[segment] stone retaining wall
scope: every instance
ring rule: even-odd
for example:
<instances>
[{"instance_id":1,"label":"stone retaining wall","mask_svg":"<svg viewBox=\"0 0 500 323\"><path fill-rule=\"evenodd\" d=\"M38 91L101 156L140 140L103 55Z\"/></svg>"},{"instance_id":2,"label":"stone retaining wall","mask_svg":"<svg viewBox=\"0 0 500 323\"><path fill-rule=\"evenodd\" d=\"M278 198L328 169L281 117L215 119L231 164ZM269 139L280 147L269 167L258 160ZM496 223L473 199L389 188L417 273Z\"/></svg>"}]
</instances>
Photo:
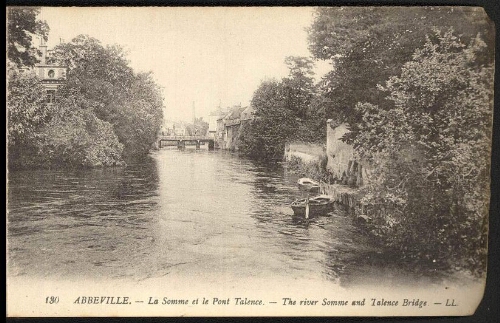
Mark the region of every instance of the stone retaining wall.
<instances>
[{"instance_id":1,"label":"stone retaining wall","mask_svg":"<svg viewBox=\"0 0 500 323\"><path fill-rule=\"evenodd\" d=\"M346 185L359 187L365 185L370 172L367 164L355 159L355 153L353 146L346 143L341 140L342 137L349 132L348 125L346 124L341 124L335 127L334 127L331 119L327 121L326 155L328 159L327 168L331 173L332 179L335 183L341 183Z\"/></svg>"},{"instance_id":2,"label":"stone retaining wall","mask_svg":"<svg viewBox=\"0 0 500 323\"><path fill-rule=\"evenodd\" d=\"M336 184L332 184L320 183L320 192L330 196L334 199L336 203L343 207L346 212L351 215L354 215L359 207L359 203L361 196L358 189L348 187L344 185Z\"/></svg>"}]
</instances>

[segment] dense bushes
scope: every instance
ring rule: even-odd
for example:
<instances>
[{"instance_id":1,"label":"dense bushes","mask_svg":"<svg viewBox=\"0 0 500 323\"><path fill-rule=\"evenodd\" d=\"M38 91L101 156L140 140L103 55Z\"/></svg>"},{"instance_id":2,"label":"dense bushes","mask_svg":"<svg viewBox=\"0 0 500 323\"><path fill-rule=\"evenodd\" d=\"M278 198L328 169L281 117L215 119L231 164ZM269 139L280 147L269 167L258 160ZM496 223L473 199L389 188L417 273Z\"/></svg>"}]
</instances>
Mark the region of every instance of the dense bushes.
<instances>
[{"instance_id":1,"label":"dense bushes","mask_svg":"<svg viewBox=\"0 0 500 323\"><path fill-rule=\"evenodd\" d=\"M41 164L48 167L61 166L81 166L88 167L120 165L122 162L121 154L124 146L119 142L110 123L103 121L96 117L92 110L82 105L77 98L71 97L62 99L56 103L56 110L50 121L41 131L39 147Z\"/></svg>"},{"instance_id":2,"label":"dense bushes","mask_svg":"<svg viewBox=\"0 0 500 323\"><path fill-rule=\"evenodd\" d=\"M335 68L325 75L319 91L330 104L325 106L325 116L337 122L348 122L351 130L343 139L354 146L358 158L370 166L369 178L365 182L361 211L372 217L371 231L380 242L411 264L424 264L432 268L464 268L478 273L485 269L488 214L493 85L494 27L482 8L466 7L377 8L373 7L341 8L318 8L309 33L310 50L315 58L331 61Z\"/></svg>"},{"instance_id":3,"label":"dense bushes","mask_svg":"<svg viewBox=\"0 0 500 323\"><path fill-rule=\"evenodd\" d=\"M47 40L49 26L44 22L37 20L38 8L8 8L8 51L9 55L7 111L8 117L8 159L10 168L39 167L89 167L118 165L123 164L123 157L138 157L147 154L156 140L163 117L163 100L160 88L154 81L150 73L134 73L128 62L122 49L118 46L103 46L97 39L84 35L77 36L71 42L58 44L48 62L68 67L67 80L57 91L55 103L49 104L45 103L45 90L32 69L37 60L36 52L32 43L32 35L37 35Z\"/></svg>"},{"instance_id":4,"label":"dense bushes","mask_svg":"<svg viewBox=\"0 0 500 323\"><path fill-rule=\"evenodd\" d=\"M163 101L160 90L153 80L150 74L134 74L123 57L121 50L116 47L103 47L97 40L84 36L78 36L72 43L59 45L56 49L55 60L70 67L67 83L59 88L54 104L45 103L45 91L35 74L27 70L23 72L13 64L9 64L7 107L8 105L8 152L10 168L42 167L88 167L122 165L124 157L135 157L147 154L155 141L162 121L162 113Z\"/></svg>"},{"instance_id":5,"label":"dense bushes","mask_svg":"<svg viewBox=\"0 0 500 323\"><path fill-rule=\"evenodd\" d=\"M50 118L53 108L45 103L45 91L35 74L30 72L22 72L13 64L9 64L8 69L7 119L8 139L8 162L11 167L34 166L38 164L38 155L40 139L40 132L42 128Z\"/></svg>"},{"instance_id":6,"label":"dense bushes","mask_svg":"<svg viewBox=\"0 0 500 323\"><path fill-rule=\"evenodd\" d=\"M495 36L493 24L481 7L438 6L400 7L359 7L324 7L318 8L309 32L309 48L315 58L332 62L334 67L324 78L321 88L322 94L330 103L325 106L326 117L349 123L353 134L357 134L358 130L356 126L362 117L354 106L359 102L368 102L378 105L386 105L386 94L377 89L377 84L384 84L390 76L399 75L404 64L411 60L415 50L422 47L426 41L426 35L431 34L434 27L444 30L452 26L456 31L456 35L466 44L479 33L487 43L493 44ZM493 51L483 51L477 59L478 62L492 62L494 58Z\"/></svg>"},{"instance_id":7,"label":"dense bushes","mask_svg":"<svg viewBox=\"0 0 500 323\"><path fill-rule=\"evenodd\" d=\"M491 141L493 87L493 68L477 63L476 59L485 48L484 42L478 36L466 45L450 30L429 35L424 46L416 51L412 60L404 65L400 76L391 77L380 90L388 94L389 104L382 106L359 102L357 108L362 116L359 126L360 131L353 141L360 158L371 162L373 171L364 190L366 194L362 202L373 219L373 230L387 245L400 251L402 256L442 267L460 267L479 272L485 268L485 263L489 178L489 156Z\"/></svg>"},{"instance_id":8,"label":"dense bushes","mask_svg":"<svg viewBox=\"0 0 500 323\"><path fill-rule=\"evenodd\" d=\"M66 97L61 96L53 105L45 104L45 92L36 76L30 72L21 72L15 67L11 65L9 71L8 118L9 136L8 147L9 167L14 168L39 167L82 166L105 166L121 164L123 160L121 156L123 147L114 133L112 125L96 117L91 106L85 100L82 96L66 93Z\"/></svg>"},{"instance_id":9,"label":"dense bushes","mask_svg":"<svg viewBox=\"0 0 500 323\"><path fill-rule=\"evenodd\" d=\"M240 150L243 154L265 160L282 159L286 143L295 140L313 142L321 141L324 137L324 117L319 108L319 103L313 78L313 63L311 59L302 57L288 57L285 61L289 68L289 76L279 81L275 80L264 81L254 93L251 103L255 110L255 118L250 125L240 132Z\"/></svg>"},{"instance_id":10,"label":"dense bushes","mask_svg":"<svg viewBox=\"0 0 500 323\"><path fill-rule=\"evenodd\" d=\"M125 57L122 49L118 46L103 46L97 39L84 35L79 35L70 42L61 44L54 48L54 61L69 66L68 78L67 83L61 93L78 93L93 107L93 111L98 118L111 124L119 140L123 145L123 152L125 156L143 155L147 153L155 141L161 125L163 116L163 100L160 89L153 79L150 73L134 73Z\"/></svg>"}]
</instances>

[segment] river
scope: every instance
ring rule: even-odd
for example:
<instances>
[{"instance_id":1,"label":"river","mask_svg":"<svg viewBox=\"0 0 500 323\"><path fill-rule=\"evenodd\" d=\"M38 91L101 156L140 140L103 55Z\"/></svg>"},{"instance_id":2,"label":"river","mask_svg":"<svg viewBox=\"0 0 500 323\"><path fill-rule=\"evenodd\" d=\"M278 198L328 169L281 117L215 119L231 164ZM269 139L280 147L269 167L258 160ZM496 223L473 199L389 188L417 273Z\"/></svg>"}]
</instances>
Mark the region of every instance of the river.
<instances>
[{"instance_id":1,"label":"river","mask_svg":"<svg viewBox=\"0 0 500 323\"><path fill-rule=\"evenodd\" d=\"M406 272L387 266L380 258L380 252L358 228L352 225L350 218L339 214L307 221L294 219L289 204L301 195L296 184L298 176L287 172L281 165L264 165L228 152L187 149L183 151L164 149L153 153L142 161L119 168L76 170L48 170L18 171L9 173L8 196L8 274L13 277L34 277L40 279L102 278L140 281L178 275L208 279L213 276L256 278L289 284L304 280L347 287L368 282L396 284L412 282L421 283L422 275Z\"/></svg>"}]
</instances>

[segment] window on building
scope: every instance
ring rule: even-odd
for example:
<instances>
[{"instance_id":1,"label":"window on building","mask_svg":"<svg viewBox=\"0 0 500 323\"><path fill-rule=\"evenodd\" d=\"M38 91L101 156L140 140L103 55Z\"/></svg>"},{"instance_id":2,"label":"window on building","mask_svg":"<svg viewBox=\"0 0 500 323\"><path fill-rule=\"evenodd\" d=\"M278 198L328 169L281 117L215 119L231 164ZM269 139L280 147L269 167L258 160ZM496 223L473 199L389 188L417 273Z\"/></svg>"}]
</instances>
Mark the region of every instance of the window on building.
<instances>
[{"instance_id":1,"label":"window on building","mask_svg":"<svg viewBox=\"0 0 500 323\"><path fill-rule=\"evenodd\" d=\"M55 71L53 70L49 70L48 73L49 78L54 78L55 76Z\"/></svg>"},{"instance_id":2,"label":"window on building","mask_svg":"<svg viewBox=\"0 0 500 323\"><path fill-rule=\"evenodd\" d=\"M55 90L47 90L46 102L50 104L54 103L55 99Z\"/></svg>"}]
</instances>

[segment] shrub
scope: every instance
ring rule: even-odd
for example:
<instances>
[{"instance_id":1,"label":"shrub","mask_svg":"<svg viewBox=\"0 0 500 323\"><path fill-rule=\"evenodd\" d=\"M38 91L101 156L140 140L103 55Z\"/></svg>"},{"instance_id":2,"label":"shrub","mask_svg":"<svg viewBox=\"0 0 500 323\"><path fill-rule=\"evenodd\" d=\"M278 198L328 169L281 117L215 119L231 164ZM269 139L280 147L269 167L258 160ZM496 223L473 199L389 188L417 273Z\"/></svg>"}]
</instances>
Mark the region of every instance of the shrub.
<instances>
[{"instance_id":1,"label":"shrub","mask_svg":"<svg viewBox=\"0 0 500 323\"><path fill-rule=\"evenodd\" d=\"M478 36L468 45L462 44L451 30L443 33L438 31L427 38L425 46L414 53L413 60L404 65L400 76L390 78L381 90L389 93L389 105L379 106L366 103L356 105L362 116L362 121L359 125L360 132L354 139L354 144L361 158L371 161L374 171L364 190L366 194L362 201L373 219L373 230L385 244L400 251L402 257L435 267L450 268L465 268L480 274L485 268L487 220L492 116L492 67L476 64L476 56L486 46Z\"/></svg>"}]
</instances>

